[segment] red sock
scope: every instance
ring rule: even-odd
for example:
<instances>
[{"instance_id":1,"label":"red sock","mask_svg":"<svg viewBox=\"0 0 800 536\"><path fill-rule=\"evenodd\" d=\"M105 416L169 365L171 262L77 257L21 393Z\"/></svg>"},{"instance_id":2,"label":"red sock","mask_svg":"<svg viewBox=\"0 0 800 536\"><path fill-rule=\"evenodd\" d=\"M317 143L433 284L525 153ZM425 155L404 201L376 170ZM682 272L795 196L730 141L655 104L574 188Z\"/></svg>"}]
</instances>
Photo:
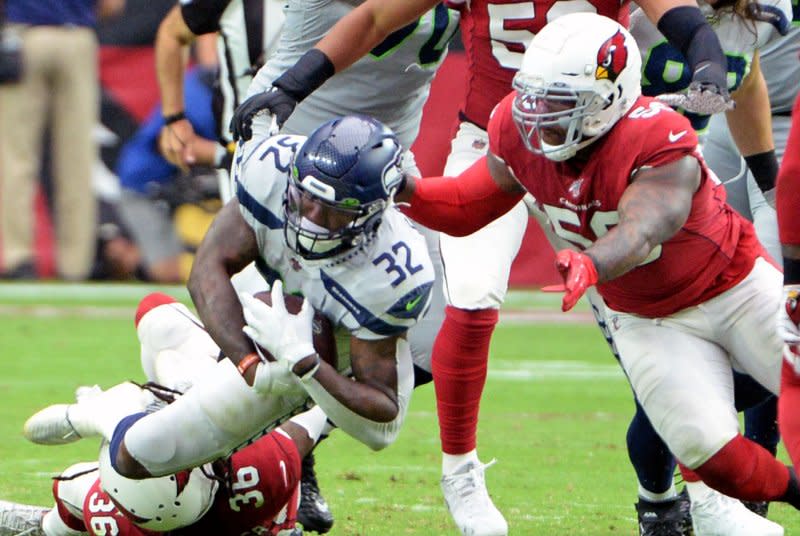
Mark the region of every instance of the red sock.
<instances>
[{"instance_id":1,"label":"red sock","mask_svg":"<svg viewBox=\"0 0 800 536\"><path fill-rule=\"evenodd\" d=\"M774 458L766 449L738 434L707 461L694 470L706 484L729 496L743 500L754 501L771 501L783 499L789 485L790 477L788 467Z\"/></svg>"},{"instance_id":2,"label":"red sock","mask_svg":"<svg viewBox=\"0 0 800 536\"><path fill-rule=\"evenodd\" d=\"M158 306L170 303L173 303L177 301L172 297L166 294L158 292L154 292L144 297L140 302L135 313L135 327L138 327L138 324L143 316L148 312Z\"/></svg>"},{"instance_id":3,"label":"red sock","mask_svg":"<svg viewBox=\"0 0 800 536\"><path fill-rule=\"evenodd\" d=\"M677 463L682 476L683 480L687 482L697 482L702 480L699 475L687 467L680 463Z\"/></svg>"},{"instance_id":4,"label":"red sock","mask_svg":"<svg viewBox=\"0 0 800 536\"><path fill-rule=\"evenodd\" d=\"M435 341L432 351L432 370L435 387L441 439L443 452L456 455L466 453L476 448L476 431L480 400L486 379L489 345L499 314L497 309L464 310L449 306L445 309L445 319Z\"/></svg>"},{"instance_id":5,"label":"red sock","mask_svg":"<svg viewBox=\"0 0 800 536\"><path fill-rule=\"evenodd\" d=\"M778 419L781 437L795 467L800 467L800 377L790 364L783 361L781 388L778 410Z\"/></svg>"}]
</instances>

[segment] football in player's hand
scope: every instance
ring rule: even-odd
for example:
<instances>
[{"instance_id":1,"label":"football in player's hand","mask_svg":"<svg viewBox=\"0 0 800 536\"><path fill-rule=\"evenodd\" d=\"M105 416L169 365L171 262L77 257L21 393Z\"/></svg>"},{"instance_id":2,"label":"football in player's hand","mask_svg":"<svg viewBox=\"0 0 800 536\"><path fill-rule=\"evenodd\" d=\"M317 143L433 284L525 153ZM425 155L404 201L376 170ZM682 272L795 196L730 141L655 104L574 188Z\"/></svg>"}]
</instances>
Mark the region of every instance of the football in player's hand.
<instances>
[{"instance_id":1,"label":"football in player's hand","mask_svg":"<svg viewBox=\"0 0 800 536\"><path fill-rule=\"evenodd\" d=\"M330 320L319 311L315 309L313 320L313 343L316 351L320 358L335 368L337 368L338 360L338 354L333 326ZM287 311L292 314L297 314L300 310L304 299L296 295L284 294L284 299ZM258 299L271 306L271 295L267 290L253 295ZM263 347L258 348L268 360L274 361L273 356Z\"/></svg>"}]
</instances>

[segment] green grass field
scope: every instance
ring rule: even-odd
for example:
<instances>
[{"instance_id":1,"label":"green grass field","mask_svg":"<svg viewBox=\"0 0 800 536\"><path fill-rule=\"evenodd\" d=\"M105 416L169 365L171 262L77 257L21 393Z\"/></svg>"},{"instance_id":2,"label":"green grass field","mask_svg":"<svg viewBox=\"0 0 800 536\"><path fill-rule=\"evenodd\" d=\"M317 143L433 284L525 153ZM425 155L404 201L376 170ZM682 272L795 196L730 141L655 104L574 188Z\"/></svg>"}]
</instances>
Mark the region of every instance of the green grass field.
<instances>
[{"instance_id":1,"label":"green grass field","mask_svg":"<svg viewBox=\"0 0 800 536\"><path fill-rule=\"evenodd\" d=\"M484 462L496 457L499 462L486 473L493 499L507 517L513 535L637 535L635 514L636 482L625 451L625 431L634 406L628 385L595 326L586 322L554 323L546 318L557 311L557 296L518 292L509 297L508 310L531 312L534 320L504 313L493 341L489 377L482 401L478 447ZM28 444L21 436L22 425L29 414L50 403L71 401L76 386L96 383L105 388L124 379L142 379L132 318L135 305L152 287L120 286L29 286L0 284L0 393L0 499L50 505L50 477L74 461L96 459L97 442L88 440L61 447L45 447ZM316 451L320 485L337 519L332 535L427 535L456 534L439 493L440 458L433 388L428 385L417 390L399 441L385 451L375 454L342 433L335 434ZM800 517L787 506L773 505L769 516L786 527L787 534L800 534ZM557 319L586 319L586 309ZM168 289L186 302L184 289Z\"/></svg>"}]
</instances>

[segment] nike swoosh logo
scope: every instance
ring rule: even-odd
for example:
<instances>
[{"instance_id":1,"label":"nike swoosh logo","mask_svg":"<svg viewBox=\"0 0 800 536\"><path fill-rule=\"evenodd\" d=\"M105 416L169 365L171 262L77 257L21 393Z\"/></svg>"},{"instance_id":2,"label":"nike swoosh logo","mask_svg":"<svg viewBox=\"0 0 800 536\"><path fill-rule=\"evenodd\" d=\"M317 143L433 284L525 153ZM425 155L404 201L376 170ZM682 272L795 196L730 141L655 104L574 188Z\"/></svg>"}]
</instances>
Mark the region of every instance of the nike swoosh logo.
<instances>
[{"instance_id":1,"label":"nike swoosh logo","mask_svg":"<svg viewBox=\"0 0 800 536\"><path fill-rule=\"evenodd\" d=\"M684 130L677 133L673 133L672 131L669 132L668 136L669 142L673 143L681 139L687 132L688 131Z\"/></svg>"},{"instance_id":2,"label":"nike swoosh logo","mask_svg":"<svg viewBox=\"0 0 800 536\"><path fill-rule=\"evenodd\" d=\"M421 295L414 298L414 299L407 302L405 307L406 311L410 312L411 311L418 305L421 300L423 296Z\"/></svg>"}]
</instances>

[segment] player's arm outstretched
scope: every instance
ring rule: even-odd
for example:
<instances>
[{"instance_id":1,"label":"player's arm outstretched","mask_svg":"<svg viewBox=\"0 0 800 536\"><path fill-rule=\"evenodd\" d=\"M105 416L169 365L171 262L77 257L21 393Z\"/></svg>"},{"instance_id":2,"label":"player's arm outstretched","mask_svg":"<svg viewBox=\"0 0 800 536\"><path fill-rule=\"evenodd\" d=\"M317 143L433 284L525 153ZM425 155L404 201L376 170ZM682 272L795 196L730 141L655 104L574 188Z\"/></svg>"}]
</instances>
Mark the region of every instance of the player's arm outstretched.
<instances>
[{"instance_id":1,"label":"player's arm outstretched","mask_svg":"<svg viewBox=\"0 0 800 536\"><path fill-rule=\"evenodd\" d=\"M396 196L396 201L404 205L403 212L417 222L431 229L447 233L452 236L466 236L475 232L509 211L522 199L526 191L506 165L501 159L489 153L459 175L454 181L452 177L434 177L421 179L407 176L401 191Z\"/></svg>"}]
</instances>

